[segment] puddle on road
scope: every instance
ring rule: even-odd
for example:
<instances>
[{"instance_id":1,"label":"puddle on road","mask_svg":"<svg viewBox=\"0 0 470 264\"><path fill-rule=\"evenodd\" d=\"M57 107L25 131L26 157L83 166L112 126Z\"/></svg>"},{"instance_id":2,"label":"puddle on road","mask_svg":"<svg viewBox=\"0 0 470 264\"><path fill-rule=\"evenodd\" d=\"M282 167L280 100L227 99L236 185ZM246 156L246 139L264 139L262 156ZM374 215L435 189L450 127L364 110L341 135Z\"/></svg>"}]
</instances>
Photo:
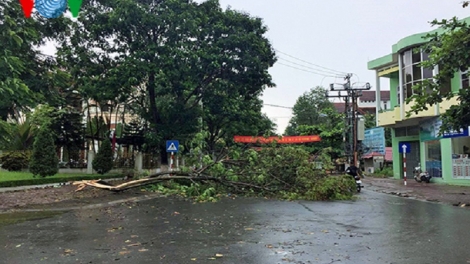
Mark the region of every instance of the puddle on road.
<instances>
[{"instance_id":1,"label":"puddle on road","mask_svg":"<svg viewBox=\"0 0 470 264\"><path fill-rule=\"evenodd\" d=\"M36 212L20 212L4 213L0 213L0 228L4 227L5 226L24 222L26 221L37 220L54 217L54 216L62 214L64 212L56 211L38 211Z\"/></svg>"}]
</instances>

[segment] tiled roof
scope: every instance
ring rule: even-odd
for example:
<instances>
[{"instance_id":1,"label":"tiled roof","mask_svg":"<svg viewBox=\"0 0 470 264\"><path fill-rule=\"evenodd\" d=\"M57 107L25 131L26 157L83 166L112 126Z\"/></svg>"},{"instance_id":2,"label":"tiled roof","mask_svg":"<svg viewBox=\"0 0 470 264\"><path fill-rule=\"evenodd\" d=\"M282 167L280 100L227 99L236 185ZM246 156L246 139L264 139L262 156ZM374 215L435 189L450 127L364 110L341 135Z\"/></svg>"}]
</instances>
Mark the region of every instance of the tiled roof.
<instances>
[{"instance_id":1,"label":"tiled roof","mask_svg":"<svg viewBox=\"0 0 470 264\"><path fill-rule=\"evenodd\" d=\"M334 102L333 104L335 108L338 112L343 113L345 110L345 103L341 102Z\"/></svg>"},{"instance_id":2,"label":"tiled roof","mask_svg":"<svg viewBox=\"0 0 470 264\"><path fill-rule=\"evenodd\" d=\"M392 147L386 147L385 150L385 161L393 161L393 156ZM373 152L362 156L362 158L367 159L371 158L375 156L383 156L382 154L375 152Z\"/></svg>"},{"instance_id":3,"label":"tiled roof","mask_svg":"<svg viewBox=\"0 0 470 264\"><path fill-rule=\"evenodd\" d=\"M361 101L375 101L376 99L376 91L364 91L363 90L362 95L360 98ZM381 99L381 101L389 101L390 99L390 91L388 90L384 91L380 91Z\"/></svg>"},{"instance_id":4,"label":"tiled roof","mask_svg":"<svg viewBox=\"0 0 470 264\"><path fill-rule=\"evenodd\" d=\"M367 159L378 156L384 156L380 153L376 152L371 152L373 153L369 153L362 156L363 159Z\"/></svg>"},{"instance_id":5,"label":"tiled roof","mask_svg":"<svg viewBox=\"0 0 470 264\"><path fill-rule=\"evenodd\" d=\"M367 113L371 114L375 114L376 111L374 110L377 108L373 107L359 107L358 110L359 113L363 114ZM334 102L333 104L336 110L341 113L344 113L345 109L345 103L343 102Z\"/></svg>"}]
</instances>

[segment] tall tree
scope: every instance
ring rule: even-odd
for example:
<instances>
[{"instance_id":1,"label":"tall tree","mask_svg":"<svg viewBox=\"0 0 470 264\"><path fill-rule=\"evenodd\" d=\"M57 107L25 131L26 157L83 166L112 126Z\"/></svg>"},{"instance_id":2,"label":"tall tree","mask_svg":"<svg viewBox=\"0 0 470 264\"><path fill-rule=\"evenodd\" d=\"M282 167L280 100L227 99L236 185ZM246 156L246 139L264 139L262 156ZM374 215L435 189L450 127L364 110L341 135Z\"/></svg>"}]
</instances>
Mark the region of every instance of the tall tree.
<instances>
[{"instance_id":1,"label":"tall tree","mask_svg":"<svg viewBox=\"0 0 470 264\"><path fill-rule=\"evenodd\" d=\"M293 115L285 132L286 135L297 135L301 132L298 130L299 126L306 125L310 126L313 125L317 125L325 121L325 118L327 109L335 108L325 95L326 93L326 89L318 86L305 93L298 98L293 108Z\"/></svg>"},{"instance_id":2,"label":"tall tree","mask_svg":"<svg viewBox=\"0 0 470 264\"><path fill-rule=\"evenodd\" d=\"M456 16L451 19L433 20L430 25L439 27L443 30L424 36L429 42L422 47L429 55L429 60L422 62L421 65L428 68L439 67L439 71L433 80L426 80L420 85L414 87L416 93L411 97L406 102L415 101L416 103L408 114L419 111L426 110L431 106L444 100L452 98L455 94L451 92L441 89L441 85L447 82L452 78L456 72L467 71L470 67L470 25L463 21L459 21ZM453 105L445 113L441 114L442 122L441 132L451 129L460 129L470 125L470 89L460 89L458 93L458 98L459 104ZM463 8L468 7L468 1L463 1ZM425 96L421 95L428 94Z\"/></svg>"},{"instance_id":3,"label":"tall tree","mask_svg":"<svg viewBox=\"0 0 470 264\"><path fill-rule=\"evenodd\" d=\"M317 153L322 150L329 148L331 157L335 159L341 156L344 151L343 138L345 130L344 114L340 113L333 107L322 108L322 115L319 116L318 120L315 124L309 125L302 125L298 126L297 130L300 135L319 135L321 139L321 142L310 143L306 144L308 150L312 153Z\"/></svg>"},{"instance_id":4,"label":"tall tree","mask_svg":"<svg viewBox=\"0 0 470 264\"><path fill-rule=\"evenodd\" d=\"M98 101L114 100L125 103L131 96L133 101L128 105L149 122L153 131L152 137L157 144L162 144L162 139L194 134L198 129L198 119L201 115L199 103L205 93L213 89L223 89L213 83L225 81L238 84L235 91L228 94L230 96L248 96L255 97L267 86L273 86L268 70L275 62L274 52L265 35L267 29L261 19L251 17L247 14L231 10L222 10L217 0L210 0L199 4L189 0L170 0L160 1L138 0L98 0L84 3L79 18L67 35L63 35L63 41L58 53L63 63L71 72L77 81L76 85L88 96Z\"/></svg>"},{"instance_id":5,"label":"tall tree","mask_svg":"<svg viewBox=\"0 0 470 264\"><path fill-rule=\"evenodd\" d=\"M262 114L262 102L259 98L259 94L251 94L243 92L247 89L230 80L213 83L218 87L212 87L203 93L203 113L204 129L209 132L209 136L207 140L208 146L210 151L214 150L216 142L232 143L234 135L244 135L261 136L265 134L269 134L274 132L274 123L266 116Z\"/></svg>"},{"instance_id":6,"label":"tall tree","mask_svg":"<svg viewBox=\"0 0 470 264\"><path fill-rule=\"evenodd\" d=\"M332 158L336 158L340 156L343 151L343 136L345 128L344 117L343 113L338 113L332 102L330 102L326 96L326 89L322 87L315 87L310 90L299 97L293 108L293 115L285 132L286 135L320 135L322 142L318 142L306 144L307 149L312 153L316 153L321 150L327 148L331 148L331 153Z\"/></svg>"},{"instance_id":7,"label":"tall tree","mask_svg":"<svg viewBox=\"0 0 470 264\"><path fill-rule=\"evenodd\" d=\"M15 0L6 0L0 2L0 43L3 52L0 55L0 119L6 120L10 116L17 116L20 111L24 111L42 102L52 100L56 98L55 93L57 87L63 85L67 74L56 70L54 60L46 56L40 54L38 47L42 45L49 39L53 39L57 36L57 32L63 31L66 27L66 22L63 18L59 19L49 20L33 13L32 19L25 19L19 2Z\"/></svg>"}]
</instances>

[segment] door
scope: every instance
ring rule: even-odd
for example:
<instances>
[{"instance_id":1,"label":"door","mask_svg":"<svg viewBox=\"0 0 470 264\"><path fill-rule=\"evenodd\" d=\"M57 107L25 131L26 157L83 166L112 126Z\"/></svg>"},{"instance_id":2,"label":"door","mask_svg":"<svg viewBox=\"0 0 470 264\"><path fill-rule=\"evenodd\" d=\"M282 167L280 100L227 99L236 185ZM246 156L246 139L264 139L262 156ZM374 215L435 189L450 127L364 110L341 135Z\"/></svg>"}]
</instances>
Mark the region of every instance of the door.
<instances>
[{"instance_id":1,"label":"door","mask_svg":"<svg viewBox=\"0 0 470 264\"><path fill-rule=\"evenodd\" d=\"M420 142L418 141L410 141L410 153L406 154L406 166L407 178L412 180L413 176L413 169L419 165L420 161ZM402 155L400 159L401 160L401 164L400 166L403 172L403 164ZM401 177L403 177L403 173L401 173Z\"/></svg>"}]
</instances>

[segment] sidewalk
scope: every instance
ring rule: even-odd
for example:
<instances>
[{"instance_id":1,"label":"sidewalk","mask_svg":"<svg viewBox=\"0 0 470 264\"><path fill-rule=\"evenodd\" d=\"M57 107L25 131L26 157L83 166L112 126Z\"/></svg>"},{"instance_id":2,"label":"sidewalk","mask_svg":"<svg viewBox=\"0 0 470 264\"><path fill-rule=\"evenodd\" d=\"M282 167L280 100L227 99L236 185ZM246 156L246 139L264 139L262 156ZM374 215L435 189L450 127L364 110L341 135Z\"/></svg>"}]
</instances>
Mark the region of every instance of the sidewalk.
<instances>
[{"instance_id":1,"label":"sidewalk","mask_svg":"<svg viewBox=\"0 0 470 264\"><path fill-rule=\"evenodd\" d=\"M392 178L381 178L367 177L362 179L365 190L369 190L405 197L451 205L470 208L470 187L466 186L455 186L432 183L419 183L412 179L407 179L407 184L405 187L403 180L400 180Z\"/></svg>"}]
</instances>

